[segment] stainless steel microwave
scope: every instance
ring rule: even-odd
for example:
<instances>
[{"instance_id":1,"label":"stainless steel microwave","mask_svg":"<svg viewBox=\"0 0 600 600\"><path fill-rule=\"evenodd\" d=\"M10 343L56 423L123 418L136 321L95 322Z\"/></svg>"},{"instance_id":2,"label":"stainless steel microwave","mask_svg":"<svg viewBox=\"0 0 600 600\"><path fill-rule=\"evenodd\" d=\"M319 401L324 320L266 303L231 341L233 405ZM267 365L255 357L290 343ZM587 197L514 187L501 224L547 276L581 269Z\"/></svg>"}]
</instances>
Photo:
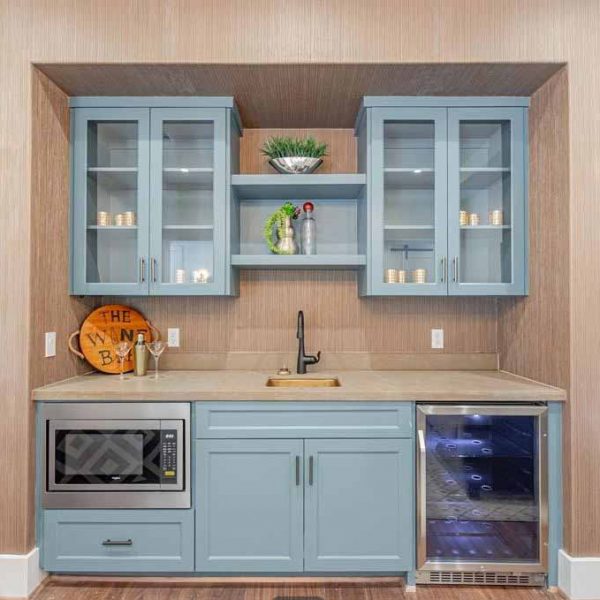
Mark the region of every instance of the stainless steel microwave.
<instances>
[{"instance_id":1,"label":"stainless steel microwave","mask_svg":"<svg viewBox=\"0 0 600 600\"><path fill-rule=\"evenodd\" d=\"M67 403L45 404L41 407L44 430L44 462L41 474L42 505L47 508L187 508L191 505L190 482L190 405L185 403L141 403Z\"/></svg>"}]
</instances>

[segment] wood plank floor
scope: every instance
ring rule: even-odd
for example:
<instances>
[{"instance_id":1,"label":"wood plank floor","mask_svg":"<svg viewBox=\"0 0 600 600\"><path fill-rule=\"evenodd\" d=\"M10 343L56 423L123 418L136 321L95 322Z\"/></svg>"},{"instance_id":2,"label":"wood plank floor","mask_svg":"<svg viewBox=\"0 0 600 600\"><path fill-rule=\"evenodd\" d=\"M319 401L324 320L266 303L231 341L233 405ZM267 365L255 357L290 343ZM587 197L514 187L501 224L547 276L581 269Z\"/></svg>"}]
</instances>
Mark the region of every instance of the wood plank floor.
<instances>
[{"instance_id":1,"label":"wood plank floor","mask_svg":"<svg viewBox=\"0 0 600 600\"><path fill-rule=\"evenodd\" d=\"M416 593L405 593L401 585L364 583L358 584L347 583L275 584L254 583L229 585L200 583L196 584L156 583L149 584L112 582L79 582L51 581L34 594L34 600L252 600L563 600L559 594L533 588L418 586Z\"/></svg>"}]
</instances>

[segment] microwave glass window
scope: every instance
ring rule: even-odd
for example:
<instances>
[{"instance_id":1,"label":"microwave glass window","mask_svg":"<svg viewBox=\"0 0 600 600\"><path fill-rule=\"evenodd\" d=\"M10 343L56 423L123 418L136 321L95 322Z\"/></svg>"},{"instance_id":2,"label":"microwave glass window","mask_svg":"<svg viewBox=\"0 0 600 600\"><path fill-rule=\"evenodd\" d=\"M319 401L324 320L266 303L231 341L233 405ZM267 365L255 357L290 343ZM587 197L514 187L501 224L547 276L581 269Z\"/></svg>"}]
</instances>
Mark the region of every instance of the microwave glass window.
<instances>
[{"instance_id":1,"label":"microwave glass window","mask_svg":"<svg viewBox=\"0 0 600 600\"><path fill-rule=\"evenodd\" d=\"M89 430L77 429L75 430L57 430L55 434L55 483L60 484L156 484L161 482L162 471L161 460L161 430Z\"/></svg>"},{"instance_id":2,"label":"microwave glass window","mask_svg":"<svg viewBox=\"0 0 600 600\"><path fill-rule=\"evenodd\" d=\"M120 434L108 433L78 433L70 433L65 436L64 450L65 458L65 475L69 476L78 475L143 475L144 437L142 433L124 433Z\"/></svg>"}]
</instances>

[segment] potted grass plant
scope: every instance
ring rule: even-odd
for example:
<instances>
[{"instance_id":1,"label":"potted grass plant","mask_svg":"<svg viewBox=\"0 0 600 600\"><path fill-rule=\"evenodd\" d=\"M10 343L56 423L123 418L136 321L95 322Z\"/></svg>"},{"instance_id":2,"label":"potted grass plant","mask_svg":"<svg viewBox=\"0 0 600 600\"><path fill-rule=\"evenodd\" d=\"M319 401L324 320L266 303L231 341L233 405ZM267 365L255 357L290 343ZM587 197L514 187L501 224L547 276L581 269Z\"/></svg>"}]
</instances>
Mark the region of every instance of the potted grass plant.
<instances>
[{"instance_id":1,"label":"potted grass plant","mask_svg":"<svg viewBox=\"0 0 600 600\"><path fill-rule=\"evenodd\" d=\"M264 144L261 150L263 154L269 158L269 162L278 172L286 174L305 174L314 172L322 163L327 150L327 144L316 141L313 137L301 138L294 138L283 136L276 136L268 139Z\"/></svg>"}]
</instances>

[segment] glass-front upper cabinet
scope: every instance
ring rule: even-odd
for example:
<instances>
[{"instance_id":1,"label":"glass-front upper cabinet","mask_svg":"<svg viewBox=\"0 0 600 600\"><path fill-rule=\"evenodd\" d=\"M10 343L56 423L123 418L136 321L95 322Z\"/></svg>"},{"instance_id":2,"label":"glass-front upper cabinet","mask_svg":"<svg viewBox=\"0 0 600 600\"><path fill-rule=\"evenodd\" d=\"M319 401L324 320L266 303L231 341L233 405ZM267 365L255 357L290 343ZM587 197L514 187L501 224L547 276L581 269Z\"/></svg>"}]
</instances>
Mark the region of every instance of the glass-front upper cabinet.
<instances>
[{"instance_id":1,"label":"glass-front upper cabinet","mask_svg":"<svg viewBox=\"0 0 600 600\"><path fill-rule=\"evenodd\" d=\"M104 108L100 109L82 109L75 111L73 123L73 180L72 291L76 294L147 294L148 207L149 181L148 175L149 157L149 112L144 109Z\"/></svg>"},{"instance_id":2,"label":"glass-front upper cabinet","mask_svg":"<svg viewBox=\"0 0 600 600\"><path fill-rule=\"evenodd\" d=\"M71 292L82 295L226 295L236 293L231 277L227 276L230 264L226 240L231 169L237 169L237 161L229 156L233 144L236 148L241 129L233 98L216 97L174 98L119 97L95 98L72 98Z\"/></svg>"},{"instance_id":3,"label":"glass-front upper cabinet","mask_svg":"<svg viewBox=\"0 0 600 600\"><path fill-rule=\"evenodd\" d=\"M175 108L156 108L151 111L151 216L150 291L155 294L175 295L179 294L190 295L223 293L225 277L225 211L226 125L225 112L219 109Z\"/></svg>"},{"instance_id":4,"label":"glass-front upper cabinet","mask_svg":"<svg viewBox=\"0 0 600 600\"><path fill-rule=\"evenodd\" d=\"M447 295L446 271L447 241L447 206L446 199L447 179L446 108L384 108L373 108L371 115L371 178L372 257L371 292L377 295Z\"/></svg>"},{"instance_id":5,"label":"glass-front upper cabinet","mask_svg":"<svg viewBox=\"0 0 600 600\"><path fill-rule=\"evenodd\" d=\"M526 170L524 148L526 109L509 107L495 108L452 108L448 110L448 201L449 293L457 295L513 295L526 293L526 217L525 184Z\"/></svg>"}]
</instances>

